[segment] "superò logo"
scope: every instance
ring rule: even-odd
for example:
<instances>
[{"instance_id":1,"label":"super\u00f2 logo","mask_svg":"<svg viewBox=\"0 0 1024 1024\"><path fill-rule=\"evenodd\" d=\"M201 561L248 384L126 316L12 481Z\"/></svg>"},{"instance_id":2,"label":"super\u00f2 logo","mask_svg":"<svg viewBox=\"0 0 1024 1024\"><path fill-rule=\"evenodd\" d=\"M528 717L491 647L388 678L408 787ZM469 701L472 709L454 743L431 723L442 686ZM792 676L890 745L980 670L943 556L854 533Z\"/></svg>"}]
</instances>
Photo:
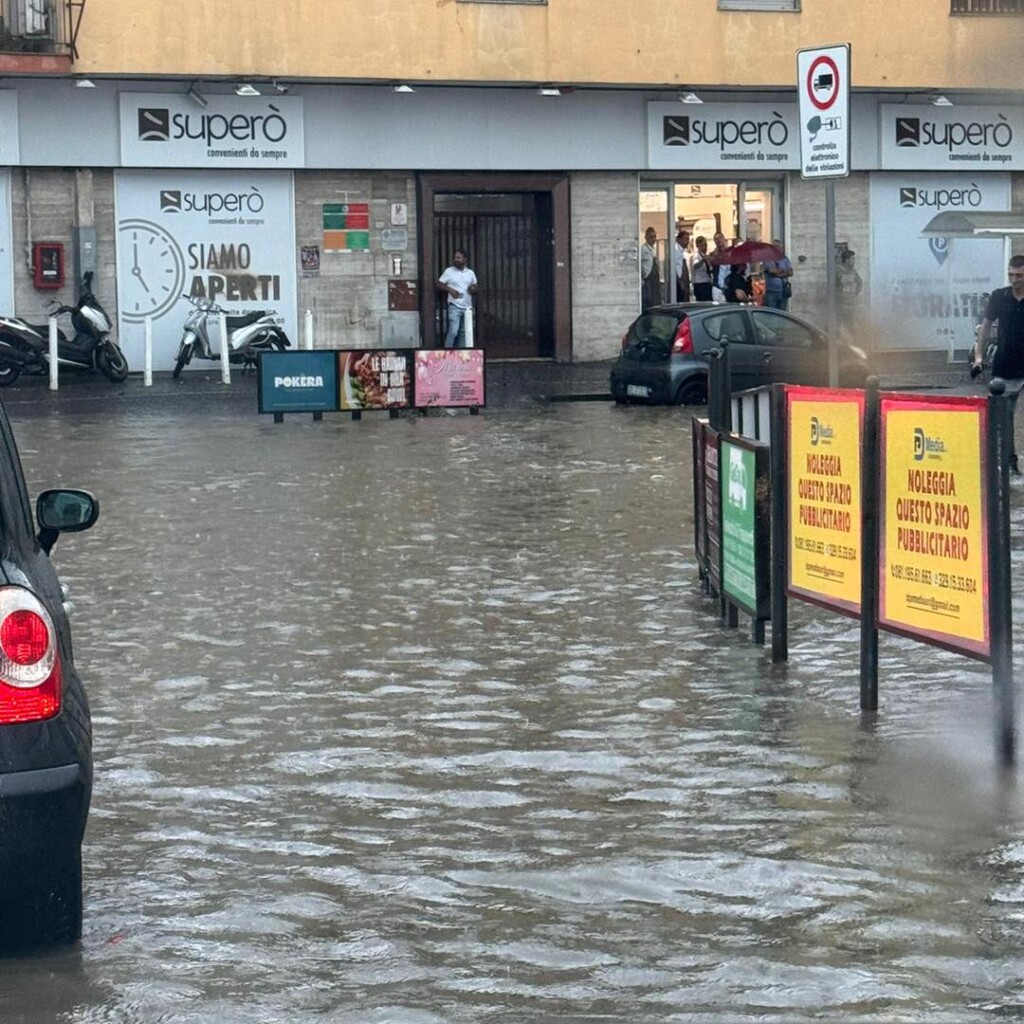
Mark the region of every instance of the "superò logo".
<instances>
[{"instance_id":1,"label":"super\u00f2 logo","mask_svg":"<svg viewBox=\"0 0 1024 1024\"><path fill-rule=\"evenodd\" d=\"M899 201L902 208L929 207L939 209L948 208L969 207L978 208L982 202L982 194L978 186L973 181L968 189L930 189L900 186L899 191Z\"/></svg>"},{"instance_id":2,"label":"super\u00f2 logo","mask_svg":"<svg viewBox=\"0 0 1024 1024\"><path fill-rule=\"evenodd\" d=\"M294 375L290 376L274 376L274 388L322 388L324 385L324 378L320 375Z\"/></svg>"},{"instance_id":3,"label":"super\u00f2 logo","mask_svg":"<svg viewBox=\"0 0 1024 1024\"><path fill-rule=\"evenodd\" d=\"M268 104L269 114L215 114L171 113L168 108L138 108L138 137L140 141L171 142L184 140L199 141L208 146L223 141L238 143L281 143L288 134L288 124L273 104Z\"/></svg>"},{"instance_id":4,"label":"super\u00f2 logo","mask_svg":"<svg viewBox=\"0 0 1024 1024\"><path fill-rule=\"evenodd\" d=\"M251 186L249 192L185 192L178 190L160 190L159 196L160 210L164 213L194 212L208 214L230 213L257 214L263 211L266 202L256 186Z\"/></svg>"},{"instance_id":5,"label":"super\u00f2 logo","mask_svg":"<svg viewBox=\"0 0 1024 1024\"><path fill-rule=\"evenodd\" d=\"M1013 143L1013 129L1006 117L1000 113L995 119L983 121L935 121L913 117L897 117L895 123L895 143L897 147L914 148L926 146L938 146L946 148L950 152L964 147L1005 149Z\"/></svg>"},{"instance_id":6,"label":"super\u00f2 logo","mask_svg":"<svg viewBox=\"0 0 1024 1024\"><path fill-rule=\"evenodd\" d=\"M709 145L718 147L720 151L732 146L747 145L782 147L789 141L789 130L781 114L773 111L771 117L762 119L706 119L687 116L668 115L663 118L663 144L669 146Z\"/></svg>"},{"instance_id":7,"label":"super\u00f2 logo","mask_svg":"<svg viewBox=\"0 0 1024 1024\"><path fill-rule=\"evenodd\" d=\"M939 458L946 450L944 442L941 438L929 437L922 428L916 427L913 433L913 457L915 461L923 461L926 457Z\"/></svg>"}]
</instances>

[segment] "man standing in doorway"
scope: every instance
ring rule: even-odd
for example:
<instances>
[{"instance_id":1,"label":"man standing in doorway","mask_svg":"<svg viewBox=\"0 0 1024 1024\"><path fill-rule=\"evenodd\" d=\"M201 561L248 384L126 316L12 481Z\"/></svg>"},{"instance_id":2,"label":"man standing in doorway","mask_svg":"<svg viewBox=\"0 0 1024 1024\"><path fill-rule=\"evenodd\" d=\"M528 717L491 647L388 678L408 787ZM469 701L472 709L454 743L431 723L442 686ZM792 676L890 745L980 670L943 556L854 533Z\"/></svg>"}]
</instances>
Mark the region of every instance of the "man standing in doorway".
<instances>
[{"instance_id":1,"label":"man standing in doorway","mask_svg":"<svg viewBox=\"0 0 1024 1024\"><path fill-rule=\"evenodd\" d=\"M477 279L475 273L467 267L466 255L462 250L456 249L453 254L453 264L446 268L439 279L438 284L448 294L448 326L444 344L444 348L466 347L464 318L466 311L472 308L472 297L477 291Z\"/></svg>"},{"instance_id":2,"label":"man standing in doorway","mask_svg":"<svg viewBox=\"0 0 1024 1024\"><path fill-rule=\"evenodd\" d=\"M712 286L714 271L707 254L707 242L705 236L698 236L695 240L695 249L690 258L690 279L694 301L707 302L712 300Z\"/></svg>"},{"instance_id":3,"label":"man standing in doorway","mask_svg":"<svg viewBox=\"0 0 1024 1024\"><path fill-rule=\"evenodd\" d=\"M676 295L676 302L690 302L689 246L689 233L681 229L677 234L675 245Z\"/></svg>"},{"instance_id":4,"label":"man standing in doorway","mask_svg":"<svg viewBox=\"0 0 1024 1024\"><path fill-rule=\"evenodd\" d=\"M991 293L983 320L977 332L972 358L972 377L980 371L992 324L997 324L997 348L993 359L992 374L1007 380L1007 393L1011 395L1012 406L1015 410L1024 376L1024 256L1016 255L1009 260L1008 269L1009 287L997 289ZM1011 444L1010 469L1016 475L1020 474L1015 445Z\"/></svg>"},{"instance_id":5,"label":"man standing in doorway","mask_svg":"<svg viewBox=\"0 0 1024 1024\"><path fill-rule=\"evenodd\" d=\"M651 307L660 304L662 300L661 296L660 277L656 245L657 241L657 233L654 227L648 227L645 233L645 243L641 250L641 300L642 312L646 312Z\"/></svg>"},{"instance_id":6,"label":"man standing in doorway","mask_svg":"<svg viewBox=\"0 0 1024 1024\"><path fill-rule=\"evenodd\" d=\"M772 244L783 253L781 259L771 262L766 262L763 267L765 285L764 300L764 306L784 311L788 309L788 304L791 293L791 280L793 269L791 262L785 254L782 243L777 240Z\"/></svg>"}]
</instances>

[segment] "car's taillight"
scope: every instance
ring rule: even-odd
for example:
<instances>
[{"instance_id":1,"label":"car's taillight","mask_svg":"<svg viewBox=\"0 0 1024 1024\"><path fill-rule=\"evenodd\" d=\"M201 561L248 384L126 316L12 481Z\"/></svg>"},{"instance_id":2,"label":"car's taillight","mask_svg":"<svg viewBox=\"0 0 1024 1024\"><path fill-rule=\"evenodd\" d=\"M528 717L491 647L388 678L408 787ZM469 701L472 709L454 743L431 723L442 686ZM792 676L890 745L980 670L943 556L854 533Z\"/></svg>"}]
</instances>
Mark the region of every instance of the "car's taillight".
<instances>
[{"instance_id":1,"label":"car's taillight","mask_svg":"<svg viewBox=\"0 0 1024 1024\"><path fill-rule=\"evenodd\" d=\"M626 349L628 342L628 338L629 334L628 329L623 335L621 341L621 347L623 350Z\"/></svg>"},{"instance_id":2,"label":"car's taillight","mask_svg":"<svg viewBox=\"0 0 1024 1024\"><path fill-rule=\"evenodd\" d=\"M29 591L19 587L0 587L0 724L24 722L51 718L59 712L61 701L61 674L54 626L49 614L40 601Z\"/></svg>"},{"instance_id":3,"label":"car's taillight","mask_svg":"<svg viewBox=\"0 0 1024 1024\"><path fill-rule=\"evenodd\" d=\"M672 343L672 353L692 354L694 350L691 330L689 318L685 317L679 324Z\"/></svg>"}]
</instances>

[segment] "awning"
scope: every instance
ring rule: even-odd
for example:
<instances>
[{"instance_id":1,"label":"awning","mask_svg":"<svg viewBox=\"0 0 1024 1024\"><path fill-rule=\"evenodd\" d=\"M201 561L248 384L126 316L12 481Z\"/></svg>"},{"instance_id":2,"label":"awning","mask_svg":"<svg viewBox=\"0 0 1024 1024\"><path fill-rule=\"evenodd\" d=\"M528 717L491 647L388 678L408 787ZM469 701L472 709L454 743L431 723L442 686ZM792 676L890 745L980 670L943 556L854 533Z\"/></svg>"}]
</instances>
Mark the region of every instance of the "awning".
<instances>
[{"instance_id":1,"label":"awning","mask_svg":"<svg viewBox=\"0 0 1024 1024\"><path fill-rule=\"evenodd\" d=\"M947 211L936 214L923 229L921 234L926 237L965 238L1004 238L1010 236L1024 235L1024 214L1004 211Z\"/></svg>"}]
</instances>

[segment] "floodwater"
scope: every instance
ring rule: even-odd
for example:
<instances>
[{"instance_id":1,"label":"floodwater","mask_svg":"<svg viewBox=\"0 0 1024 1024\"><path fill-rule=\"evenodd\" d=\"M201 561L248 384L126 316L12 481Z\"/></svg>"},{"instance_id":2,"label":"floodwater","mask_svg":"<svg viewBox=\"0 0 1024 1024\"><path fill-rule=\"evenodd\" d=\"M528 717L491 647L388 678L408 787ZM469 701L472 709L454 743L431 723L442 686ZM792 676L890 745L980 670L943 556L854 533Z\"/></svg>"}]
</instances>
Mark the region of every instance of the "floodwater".
<instances>
[{"instance_id":1,"label":"floodwater","mask_svg":"<svg viewBox=\"0 0 1024 1024\"><path fill-rule=\"evenodd\" d=\"M5 1024L433 1024L551 1022L975 1022L1024 1020L1024 809L1018 790L995 772L990 675L982 664L883 635L879 718L865 722L859 713L857 623L793 602L789 665L777 668L744 630L724 630L698 582L693 555L689 414L681 410L534 402L455 416L288 419L283 425L207 407L184 415L128 403L116 410L37 413L9 404L33 491L54 483L87 485L101 497L103 516L92 532L59 540L55 559L76 600L76 654L94 706L96 785L84 853L87 910L81 950L0 961L0 1020ZM1015 618L1023 622L1019 554L1014 554ZM1024 510L1014 509L1014 545L1019 551Z\"/></svg>"}]
</instances>

